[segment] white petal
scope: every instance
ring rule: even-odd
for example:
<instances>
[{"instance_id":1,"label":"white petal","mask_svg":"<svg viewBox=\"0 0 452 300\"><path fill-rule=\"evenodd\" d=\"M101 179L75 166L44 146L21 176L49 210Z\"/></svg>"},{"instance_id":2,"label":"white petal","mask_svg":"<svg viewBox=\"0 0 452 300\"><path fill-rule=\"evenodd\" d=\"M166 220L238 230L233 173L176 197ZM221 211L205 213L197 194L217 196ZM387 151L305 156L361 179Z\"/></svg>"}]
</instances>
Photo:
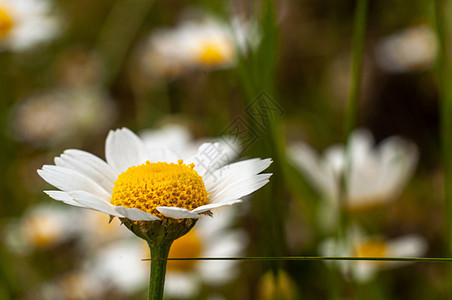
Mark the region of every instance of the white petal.
<instances>
[{"instance_id":1,"label":"white petal","mask_svg":"<svg viewBox=\"0 0 452 300\"><path fill-rule=\"evenodd\" d=\"M378 265L374 264L364 261L358 261L353 264L351 269L354 279L358 281L359 282L363 283L367 282L371 280L376 276L378 269Z\"/></svg>"},{"instance_id":2,"label":"white petal","mask_svg":"<svg viewBox=\"0 0 452 300\"><path fill-rule=\"evenodd\" d=\"M206 249L203 249L202 257L236 257L242 255L247 243L246 235L242 232L238 231L225 232L218 232L221 237L207 243ZM214 285L219 284L223 284L236 277L238 270L236 267L238 261L227 260L223 261L207 261L200 261L197 266L203 279L209 283Z\"/></svg>"},{"instance_id":3,"label":"white petal","mask_svg":"<svg viewBox=\"0 0 452 300\"><path fill-rule=\"evenodd\" d=\"M229 165L228 165L206 176L205 181L206 189L212 202L219 202L229 200L236 200L251 193L265 185L269 180L270 174L257 174L267 168L272 162L270 159L251 159Z\"/></svg>"},{"instance_id":4,"label":"white petal","mask_svg":"<svg viewBox=\"0 0 452 300\"><path fill-rule=\"evenodd\" d=\"M289 146L288 149L288 155L290 159L293 163L295 167L301 171L306 178L319 192L323 193L328 185L326 182L327 180L327 175L325 171L320 167L319 162L319 158L316 152L308 145L304 143L297 143Z\"/></svg>"},{"instance_id":5,"label":"white petal","mask_svg":"<svg viewBox=\"0 0 452 300\"><path fill-rule=\"evenodd\" d=\"M143 242L139 239L124 239L117 240L97 249L94 253L90 253L88 262L86 263L85 268L91 277L100 280L102 284L98 288L102 289L113 287L119 292L130 294L135 293L143 288L146 284L148 277L149 267L149 263L141 260L145 255Z\"/></svg>"},{"instance_id":6,"label":"white petal","mask_svg":"<svg viewBox=\"0 0 452 300\"><path fill-rule=\"evenodd\" d=\"M134 221L151 221L160 220L159 218L136 208L126 208L122 206L120 206L115 208L115 210L119 213L123 215L127 218Z\"/></svg>"},{"instance_id":7,"label":"white petal","mask_svg":"<svg viewBox=\"0 0 452 300\"><path fill-rule=\"evenodd\" d=\"M202 144L199 148L197 153L191 158L187 159L188 162L193 162L195 165L195 169L198 173L202 177L208 173L220 168L232 160L237 154L232 146L227 143L228 142L222 141L224 142L206 143Z\"/></svg>"},{"instance_id":8,"label":"white petal","mask_svg":"<svg viewBox=\"0 0 452 300\"><path fill-rule=\"evenodd\" d=\"M189 145L192 138L190 131L184 126L176 124L171 124L163 127L159 129L153 130L146 130L141 132L140 136L149 151L157 149L169 149L176 152L186 148L188 144Z\"/></svg>"},{"instance_id":9,"label":"white petal","mask_svg":"<svg viewBox=\"0 0 452 300\"><path fill-rule=\"evenodd\" d=\"M229 206L237 203L241 203L243 201L241 200L233 200L229 201L221 202L217 203L213 203L205 205L198 207L197 208L192 210L191 212L198 213L202 213L217 208L224 206Z\"/></svg>"},{"instance_id":10,"label":"white petal","mask_svg":"<svg viewBox=\"0 0 452 300\"><path fill-rule=\"evenodd\" d=\"M227 165L213 172L207 173L203 178L206 188L209 193L215 190L219 190L230 182L237 180L239 181L248 178L257 174L269 167L272 162L271 159L262 159L256 158L242 161Z\"/></svg>"},{"instance_id":11,"label":"white petal","mask_svg":"<svg viewBox=\"0 0 452 300\"><path fill-rule=\"evenodd\" d=\"M106 140L106 159L109 165L110 165L120 172L126 171L129 167L144 164L149 158L145 145L140 139L140 138L127 128L122 128L114 131L110 131Z\"/></svg>"},{"instance_id":12,"label":"white petal","mask_svg":"<svg viewBox=\"0 0 452 300\"><path fill-rule=\"evenodd\" d=\"M178 159L180 159L180 157L175 154L172 150L168 149L153 149L149 151L149 159L150 163L162 162L173 163L177 163Z\"/></svg>"},{"instance_id":13,"label":"white petal","mask_svg":"<svg viewBox=\"0 0 452 300\"><path fill-rule=\"evenodd\" d=\"M361 164L361 162L365 162L371 153L373 147L375 143L372 135L369 130L364 129L360 129L353 131L346 146L350 148L345 151L350 151L350 155L353 159L353 163Z\"/></svg>"},{"instance_id":14,"label":"white petal","mask_svg":"<svg viewBox=\"0 0 452 300\"><path fill-rule=\"evenodd\" d=\"M321 162L320 168L325 171L328 177L329 178L334 177L336 180L341 176L344 171L344 169L346 162L346 156L343 145L334 145L329 147L324 151L323 155L323 159Z\"/></svg>"},{"instance_id":15,"label":"white petal","mask_svg":"<svg viewBox=\"0 0 452 300\"><path fill-rule=\"evenodd\" d=\"M105 162L101 159L94 155L87 152L82 151L78 150L66 150L61 156L55 158L55 165L63 167L74 170L90 178L95 182L102 186L106 191L111 193L115 180L117 179L114 170Z\"/></svg>"},{"instance_id":16,"label":"white petal","mask_svg":"<svg viewBox=\"0 0 452 300\"><path fill-rule=\"evenodd\" d=\"M74 191L69 193L73 200L83 205L88 208L95 210L114 216L121 217L125 217L121 213L117 212L115 206L90 193L83 191Z\"/></svg>"},{"instance_id":17,"label":"white petal","mask_svg":"<svg viewBox=\"0 0 452 300\"><path fill-rule=\"evenodd\" d=\"M165 286L165 295L168 295L170 297L180 299L188 299L196 297L200 289L201 285L198 278L195 273L188 271L176 271L168 270L166 275Z\"/></svg>"},{"instance_id":18,"label":"white petal","mask_svg":"<svg viewBox=\"0 0 452 300\"><path fill-rule=\"evenodd\" d=\"M171 218L175 219L194 218L198 218L201 216L198 214L190 211L184 208L172 207L157 207L157 210L165 216Z\"/></svg>"},{"instance_id":19,"label":"white petal","mask_svg":"<svg viewBox=\"0 0 452 300\"><path fill-rule=\"evenodd\" d=\"M388 246L388 256L401 257L419 257L424 255L427 250L428 246L426 240L420 236L412 234L413 235L408 235L394 239L390 240Z\"/></svg>"},{"instance_id":20,"label":"white petal","mask_svg":"<svg viewBox=\"0 0 452 300\"><path fill-rule=\"evenodd\" d=\"M272 174L263 173L265 174L254 175L253 177L231 183L220 191L211 194L210 198L212 202L222 202L233 199L240 199L240 198L250 194L255 191L259 189L268 183L270 177Z\"/></svg>"},{"instance_id":21,"label":"white petal","mask_svg":"<svg viewBox=\"0 0 452 300\"><path fill-rule=\"evenodd\" d=\"M51 190L53 191L43 191L52 198L56 200L60 201L67 204L79 207L85 207L85 206L73 200L73 199L68 193L61 191L55 191Z\"/></svg>"},{"instance_id":22,"label":"white petal","mask_svg":"<svg viewBox=\"0 0 452 300\"><path fill-rule=\"evenodd\" d=\"M42 169L38 170L38 174L45 180L52 185L63 191L67 192L76 191L85 191L93 194L103 199L108 202L110 201L110 195L105 189L88 177L80 173L73 170L57 166L44 165Z\"/></svg>"}]
</instances>

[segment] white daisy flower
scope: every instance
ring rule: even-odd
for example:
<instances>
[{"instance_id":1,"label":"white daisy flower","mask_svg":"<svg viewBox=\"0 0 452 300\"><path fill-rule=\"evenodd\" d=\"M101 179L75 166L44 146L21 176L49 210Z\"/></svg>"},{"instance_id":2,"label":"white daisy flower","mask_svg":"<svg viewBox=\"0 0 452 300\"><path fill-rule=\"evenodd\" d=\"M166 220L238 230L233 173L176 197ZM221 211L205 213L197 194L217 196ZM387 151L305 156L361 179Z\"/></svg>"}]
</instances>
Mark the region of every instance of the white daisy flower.
<instances>
[{"instance_id":1,"label":"white daisy flower","mask_svg":"<svg viewBox=\"0 0 452 300\"><path fill-rule=\"evenodd\" d=\"M418 158L417 146L399 137L391 137L381 142L378 147L374 147L374 141L372 135L367 130L358 130L352 133L347 146L350 152L350 160L351 168L346 185L346 204L349 208L358 209L389 201L397 197L414 171ZM288 153L295 165L326 200L330 204L337 205L339 200L340 184L340 177L344 174L345 164L347 158L346 149L341 145L332 146L325 150L323 157L319 157L311 147L303 143L298 143L291 146Z\"/></svg>"},{"instance_id":2,"label":"white daisy flower","mask_svg":"<svg viewBox=\"0 0 452 300\"><path fill-rule=\"evenodd\" d=\"M205 69L220 68L227 68L234 65L238 55L246 53L249 47L255 47L257 38L247 37L252 34L255 35L253 30L242 22L234 20L232 25L225 24L217 20L210 18L206 18L200 21L187 21L181 24L175 29L162 29L153 33L150 37L145 48L142 60L144 66L148 73L161 77L173 77L197 68Z\"/></svg>"},{"instance_id":3,"label":"white daisy flower","mask_svg":"<svg viewBox=\"0 0 452 300\"><path fill-rule=\"evenodd\" d=\"M24 50L40 42L53 38L58 30L58 23L54 17L50 16L51 7L49 1L45 0L0 0L0 51L8 50L17 51Z\"/></svg>"},{"instance_id":4,"label":"white daisy flower","mask_svg":"<svg viewBox=\"0 0 452 300\"><path fill-rule=\"evenodd\" d=\"M376 60L379 66L384 70L393 73L397 73L424 70L432 66L435 62L438 50L438 42L433 29L425 25L421 25L414 27L405 29L388 36L379 43L376 48Z\"/></svg>"},{"instance_id":5,"label":"white daisy flower","mask_svg":"<svg viewBox=\"0 0 452 300\"><path fill-rule=\"evenodd\" d=\"M48 195L56 200L72 205L97 210L110 215L135 221L154 221L168 218L175 219L196 219L216 208L241 202L241 198L264 186L269 180L270 174L259 174L271 164L271 159L251 159L231 164L218 169L215 168L216 159L204 159L206 148L211 147L209 143L201 145L197 154L183 162L179 157L170 151L148 151L142 140L127 128L110 131L106 141L106 161L85 151L68 149L59 157L55 158L55 165L45 165L38 172L41 177L60 190L46 191ZM221 149L214 147L218 153Z\"/></svg>"},{"instance_id":6,"label":"white daisy flower","mask_svg":"<svg viewBox=\"0 0 452 300\"><path fill-rule=\"evenodd\" d=\"M369 257L419 257L425 254L427 249L427 243L423 237L415 234L407 235L388 240L378 236L370 237L365 235L359 228L355 227L349 231L345 239L347 242L339 242L333 238L325 240L320 246L320 252L322 256ZM381 270L409 264L411 262L389 261L353 261L351 262L341 261L336 262L344 274L350 274L354 279L360 282L366 282L372 280L377 274Z\"/></svg>"}]
</instances>

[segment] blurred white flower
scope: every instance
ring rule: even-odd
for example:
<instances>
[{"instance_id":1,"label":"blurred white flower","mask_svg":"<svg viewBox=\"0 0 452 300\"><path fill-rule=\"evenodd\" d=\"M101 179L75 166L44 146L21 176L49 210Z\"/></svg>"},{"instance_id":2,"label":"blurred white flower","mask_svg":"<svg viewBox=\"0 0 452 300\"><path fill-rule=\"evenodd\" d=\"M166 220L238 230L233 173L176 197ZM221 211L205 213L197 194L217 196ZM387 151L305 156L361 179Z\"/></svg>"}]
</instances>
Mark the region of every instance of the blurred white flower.
<instances>
[{"instance_id":1,"label":"blurred white flower","mask_svg":"<svg viewBox=\"0 0 452 300\"><path fill-rule=\"evenodd\" d=\"M10 50L15 51L25 50L40 42L53 38L58 31L58 23L55 17L50 15L51 9L49 1L45 0L0 0L0 51Z\"/></svg>"},{"instance_id":2,"label":"blurred white flower","mask_svg":"<svg viewBox=\"0 0 452 300\"><path fill-rule=\"evenodd\" d=\"M391 137L381 142L378 147L374 147L374 141L372 135L367 130L358 130L352 133L347 145L351 165L349 177L346 181L346 205L352 209L358 209L389 201L397 197L414 171L418 158L417 148L414 144L399 137ZM289 155L298 169L303 173L313 186L327 200L329 205L337 205L339 201L340 183L340 178L344 175L347 156L347 149L340 145L334 145L324 151L323 157L319 157L309 145L302 143L290 145Z\"/></svg>"},{"instance_id":3,"label":"blurred white flower","mask_svg":"<svg viewBox=\"0 0 452 300\"><path fill-rule=\"evenodd\" d=\"M132 294L147 288L149 277L149 270L150 262L142 260L149 257L149 249L146 243L140 239L124 239L118 240L98 249L93 255L89 256L83 266L85 275L94 279L94 280L102 283L101 286L106 290L117 290L125 294Z\"/></svg>"},{"instance_id":4,"label":"blurred white flower","mask_svg":"<svg viewBox=\"0 0 452 300\"><path fill-rule=\"evenodd\" d=\"M87 274L80 271L70 271L50 280L42 283L36 288L27 293L23 299L50 299L73 300L84 300L88 299L93 300L98 300L105 299L103 293L105 289L101 284L103 283L99 281L95 277L91 277Z\"/></svg>"},{"instance_id":5,"label":"blurred white flower","mask_svg":"<svg viewBox=\"0 0 452 300\"><path fill-rule=\"evenodd\" d=\"M78 233L77 229L72 225L79 222L80 220L76 212L72 209L58 205L39 204L28 209L21 218L13 221L5 227L5 243L12 251L25 254L37 248L47 248L54 247L75 237Z\"/></svg>"},{"instance_id":6,"label":"blurred white flower","mask_svg":"<svg viewBox=\"0 0 452 300\"><path fill-rule=\"evenodd\" d=\"M182 23L175 29L161 29L152 33L144 50L142 60L144 68L148 73L157 77L174 77L184 73L190 70L197 69L227 68L233 66L236 62L238 55L246 53L252 47L256 47L258 43L258 36L252 26L247 25L246 23L235 20L231 24L226 24L212 18L204 18L199 21L186 21Z\"/></svg>"},{"instance_id":7,"label":"blurred white flower","mask_svg":"<svg viewBox=\"0 0 452 300\"><path fill-rule=\"evenodd\" d=\"M81 48L75 47L65 51L58 56L55 69L57 78L60 85L69 88L78 89L90 87L101 86L103 78L105 77L104 71L104 67L101 56L98 53Z\"/></svg>"},{"instance_id":8,"label":"blurred white flower","mask_svg":"<svg viewBox=\"0 0 452 300\"><path fill-rule=\"evenodd\" d=\"M376 59L378 64L383 70L396 73L423 70L432 66L435 61L438 49L438 44L436 36L433 30L429 27L424 25L413 27L399 31L382 40L376 47Z\"/></svg>"},{"instance_id":9,"label":"blurred white flower","mask_svg":"<svg viewBox=\"0 0 452 300\"><path fill-rule=\"evenodd\" d=\"M125 226L121 226L121 222L116 219L111 220L109 215L93 210L83 210L83 212L77 211L80 220L77 226L79 233L80 231L79 242L79 246L81 250L89 253L119 240L129 238L134 236Z\"/></svg>"},{"instance_id":10,"label":"blurred white flower","mask_svg":"<svg viewBox=\"0 0 452 300\"><path fill-rule=\"evenodd\" d=\"M38 204L27 210L21 217L11 221L5 226L4 235L4 241L10 250L19 254L26 254L36 249L55 247L67 241L77 240L74 246L79 251L88 253L113 241L126 238L133 236L129 230L120 224L119 220L113 220L110 223L109 216L99 212L91 210L85 210L81 211L75 208L58 204Z\"/></svg>"},{"instance_id":11,"label":"blurred white flower","mask_svg":"<svg viewBox=\"0 0 452 300\"><path fill-rule=\"evenodd\" d=\"M13 137L36 146L48 146L84 134L98 133L106 129L113 121L116 115L116 109L112 102L108 100L104 94L95 89L60 89L26 99L17 105L12 111L10 116L11 120L11 129L13 132Z\"/></svg>"},{"instance_id":12,"label":"blurred white flower","mask_svg":"<svg viewBox=\"0 0 452 300\"><path fill-rule=\"evenodd\" d=\"M344 241L339 242L334 238L330 238L321 243L319 250L322 256L369 257L419 257L425 254L428 246L426 240L421 236L414 234L399 237L388 240L378 236L366 236L358 227L353 227L348 233ZM359 282L366 282L372 280L377 274L381 270L405 265L411 262L391 261L354 261L350 262L344 261L333 262L339 266L344 275L350 274L353 278Z\"/></svg>"},{"instance_id":13,"label":"blurred white flower","mask_svg":"<svg viewBox=\"0 0 452 300\"><path fill-rule=\"evenodd\" d=\"M218 160L218 165L223 166L226 162L231 161L237 157L240 152L240 146L239 142L236 138L227 136L213 139L206 138L194 140L192 135L188 128L178 124L169 124L158 129L148 129L141 132L140 136L149 151L159 151L159 149L169 149L183 159L188 159L197 153L199 147L204 143L212 142L211 149L207 148L206 153L208 156L210 152L215 153L214 148L215 147L223 151L219 154L221 159L214 157L211 158Z\"/></svg>"}]
</instances>

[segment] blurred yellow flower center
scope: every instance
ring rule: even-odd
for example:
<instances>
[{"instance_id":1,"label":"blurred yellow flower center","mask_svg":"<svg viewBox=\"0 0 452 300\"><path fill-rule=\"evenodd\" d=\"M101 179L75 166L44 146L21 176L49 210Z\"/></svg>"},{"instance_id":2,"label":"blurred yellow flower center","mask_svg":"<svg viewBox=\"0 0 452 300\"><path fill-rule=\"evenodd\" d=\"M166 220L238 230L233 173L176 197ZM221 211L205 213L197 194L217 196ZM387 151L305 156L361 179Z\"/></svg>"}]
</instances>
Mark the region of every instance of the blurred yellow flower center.
<instances>
[{"instance_id":1,"label":"blurred yellow flower center","mask_svg":"<svg viewBox=\"0 0 452 300\"><path fill-rule=\"evenodd\" d=\"M199 58L200 62L209 65L213 65L222 63L225 59L222 49L220 49L220 45L212 43L207 43L205 44L204 44L200 53Z\"/></svg>"},{"instance_id":2,"label":"blurred yellow flower center","mask_svg":"<svg viewBox=\"0 0 452 300\"><path fill-rule=\"evenodd\" d=\"M132 166L118 176L113 189L112 199L111 203L116 206L123 206L127 208L136 208L158 217L163 218L164 216L158 212L156 208L162 206L185 208L191 210L208 203L207 194L204 183L201 176L194 169L194 164L187 165L183 164L183 160L179 160L178 164L162 162L152 163L148 161L144 164L137 166Z\"/></svg>"},{"instance_id":3,"label":"blurred yellow flower center","mask_svg":"<svg viewBox=\"0 0 452 300\"><path fill-rule=\"evenodd\" d=\"M387 246L385 242L378 240L368 240L357 247L355 251L356 252L356 256L363 257L385 257L387 252Z\"/></svg>"},{"instance_id":4,"label":"blurred yellow flower center","mask_svg":"<svg viewBox=\"0 0 452 300\"><path fill-rule=\"evenodd\" d=\"M6 36L12 28L14 24L14 23L7 9L1 6L0 7L0 39Z\"/></svg>"},{"instance_id":5,"label":"blurred yellow flower center","mask_svg":"<svg viewBox=\"0 0 452 300\"><path fill-rule=\"evenodd\" d=\"M202 250L202 245L200 240L195 231L191 230L190 232L174 241L170 249L168 257L171 258L199 258ZM196 263L196 260L169 260L167 263L167 269L171 271L189 271L193 269Z\"/></svg>"},{"instance_id":6,"label":"blurred yellow flower center","mask_svg":"<svg viewBox=\"0 0 452 300\"><path fill-rule=\"evenodd\" d=\"M371 240L373 239L366 241L355 248L355 252L354 254L359 257L387 257L387 245L384 241L378 240ZM372 264L373 263L381 264L385 262L376 261L372 261Z\"/></svg>"},{"instance_id":7,"label":"blurred yellow flower center","mask_svg":"<svg viewBox=\"0 0 452 300\"><path fill-rule=\"evenodd\" d=\"M45 247L53 244L59 241L61 236L60 226L57 221L44 215L39 216L31 217L26 220L24 230L27 237L32 246L39 247Z\"/></svg>"}]
</instances>

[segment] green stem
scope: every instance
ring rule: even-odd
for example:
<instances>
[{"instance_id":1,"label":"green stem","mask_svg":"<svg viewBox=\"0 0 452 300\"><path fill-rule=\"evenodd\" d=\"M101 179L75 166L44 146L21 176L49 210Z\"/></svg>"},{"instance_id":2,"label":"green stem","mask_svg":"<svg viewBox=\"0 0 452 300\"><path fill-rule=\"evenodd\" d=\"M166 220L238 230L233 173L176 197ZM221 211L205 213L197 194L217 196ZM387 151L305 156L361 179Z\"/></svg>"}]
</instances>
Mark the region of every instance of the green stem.
<instances>
[{"instance_id":1,"label":"green stem","mask_svg":"<svg viewBox=\"0 0 452 300\"><path fill-rule=\"evenodd\" d=\"M442 158L443 168L443 178L444 198L446 206L447 218L448 250L449 256L452 256L452 176L452 138L451 134L452 130L452 92L449 86L450 85L449 80L450 76L449 71L449 63L447 55L446 27L446 18L444 14L446 13L445 0L434 0L437 36L439 44L438 64L437 66L439 89L441 124Z\"/></svg>"},{"instance_id":2,"label":"green stem","mask_svg":"<svg viewBox=\"0 0 452 300\"><path fill-rule=\"evenodd\" d=\"M356 126L358 114L360 93L361 89L362 65L364 45L366 26L366 18L367 14L368 0L358 0L357 3L354 21L352 44L352 59L351 74L350 91L345 120L345 140L346 146L345 153L346 157L345 164L345 168L343 174L339 174L340 178L339 179L340 184L339 196L340 210L338 224L338 237L344 239L346 234L346 229L348 224L347 215L347 197L348 193L347 188L353 161L350 153L350 149L349 137L351 133Z\"/></svg>"},{"instance_id":3,"label":"green stem","mask_svg":"<svg viewBox=\"0 0 452 300\"><path fill-rule=\"evenodd\" d=\"M347 229L350 222L347 208L349 180L350 180L353 161L350 150L350 135L355 128L357 123L359 107L359 100L361 92L363 57L367 15L368 5L368 0L358 0L356 4L356 9L354 18L352 44L351 80L350 85L350 90L345 119L345 141L346 145L345 152L345 166L343 174L339 174L339 199L340 207L337 236L344 244L353 243L347 233ZM353 281L350 287L353 293ZM348 265L347 272L350 269Z\"/></svg>"},{"instance_id":4,"label":"green stem","mask_svg":"<svg viewBox=\"0 0 452 300\"><path fill-rule=\"evenodd\" d=\"M167 260L169 252L172 242L158 245L148 242L150 250L151 258L150 277L149 286L149 299L155 300L159 300L163 299Z\"/></svg>"},{"instance_id":5,"label":"green stem","mask_svg":"<svg viewBox=\"0 0 452 300\"><path fill-rule=\"evenodd\" d=\"M361 91L362 67L364 44L366 25L368 0L358 0L357 3L354 21L352 44L352 56L351 77L350 90L346 114L345 132L347 138L351 132L356 126L358 113L360 92Z\"/></svg>"},{"instance_id":6,"label":"green stem","mask_svg":"<svg viewBox=\"0 0 452 300\"><path fill-rule=\"evenodd\" d=\"M109 69L105 79L106 85L111 85L119 72L130 46L138 31L154 2L153 0L117 0L113 5L111 11L107 17L99 36L97 48L104 58L105 66Z\"/></svg>"}]
</instances>

